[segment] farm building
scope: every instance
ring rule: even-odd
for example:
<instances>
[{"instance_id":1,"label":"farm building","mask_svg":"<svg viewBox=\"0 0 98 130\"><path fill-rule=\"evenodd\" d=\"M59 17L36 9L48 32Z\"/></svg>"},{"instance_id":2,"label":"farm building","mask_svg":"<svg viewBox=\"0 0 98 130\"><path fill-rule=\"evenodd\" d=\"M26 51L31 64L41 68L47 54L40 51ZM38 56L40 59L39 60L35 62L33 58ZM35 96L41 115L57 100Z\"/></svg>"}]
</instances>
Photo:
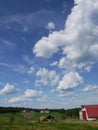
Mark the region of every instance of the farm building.
<instances>
[{"instance_id":1,"label":"farm building","mask_svg":"<svg viewBox=\"0 0 98 130\"><path fill-rule=\"evenodd\" d=\"M82 105L82 110L79 112L80 120L90 120L88 121L92 120L96 120L98 117L98 105Z\"/></svg>"},{"instance_id":2,"label":"farm building","mask_svg":"<svg viewBox=\"0 0 98 130\"><path fill-rule=\"evenodd\" d=\"M46 110L41 110L40 113L49 113L49 110L45 109Z\"/></svg>"}]
</instances>

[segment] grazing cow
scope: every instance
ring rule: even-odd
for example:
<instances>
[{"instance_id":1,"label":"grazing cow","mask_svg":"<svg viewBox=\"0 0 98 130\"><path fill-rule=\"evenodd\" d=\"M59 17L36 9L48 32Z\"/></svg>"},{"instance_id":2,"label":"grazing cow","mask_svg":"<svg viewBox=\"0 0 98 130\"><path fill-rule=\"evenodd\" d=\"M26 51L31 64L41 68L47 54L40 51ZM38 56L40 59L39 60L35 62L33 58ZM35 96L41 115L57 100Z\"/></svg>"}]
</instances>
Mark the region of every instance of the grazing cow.
<instances>
[{"instance_id":1,"label":"grazing cow","mask_svg":"<svg viewBox=\"0 0 98 130\"><path fill-rule=\"evenodd\" d=\"M49 121L53 121L54 119L54 117L50 115L48 116L47 117L48 122Z\"/></svg>"}]
</instances>

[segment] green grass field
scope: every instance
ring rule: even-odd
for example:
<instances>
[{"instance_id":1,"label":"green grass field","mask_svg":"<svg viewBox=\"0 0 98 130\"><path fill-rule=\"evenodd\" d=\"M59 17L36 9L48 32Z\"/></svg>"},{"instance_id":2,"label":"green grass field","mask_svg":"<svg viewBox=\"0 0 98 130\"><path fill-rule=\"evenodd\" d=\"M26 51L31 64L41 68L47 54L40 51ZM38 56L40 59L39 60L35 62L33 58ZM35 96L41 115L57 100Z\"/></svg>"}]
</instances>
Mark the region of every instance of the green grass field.
<instances>
[{"instance_id":1,"label":"green grass field","mask_svg":"<svg viewBox=\"0 0 98 130\"><path fill-rule=\"evenodd\" d=\"M34 116L33 120L30 120L26 121L22 119L24 118L22 118L20 113L17 113L14 115L15 119L13 123L12 124L9 120L10 114L0 114L0 130L98 130L98 121L86 122L88 121L83 122L85 121L81 121L74 119L75 120L70 119L62 120L59 118L52 122L46 122L42 123L38 122L37 118L38 120L39 116L43 115L44 114L36 113ZM52 113L51 114L55 116L53 117L57 117L56 118L60 116L58 113Z\"/></svg>"}]
</instances>

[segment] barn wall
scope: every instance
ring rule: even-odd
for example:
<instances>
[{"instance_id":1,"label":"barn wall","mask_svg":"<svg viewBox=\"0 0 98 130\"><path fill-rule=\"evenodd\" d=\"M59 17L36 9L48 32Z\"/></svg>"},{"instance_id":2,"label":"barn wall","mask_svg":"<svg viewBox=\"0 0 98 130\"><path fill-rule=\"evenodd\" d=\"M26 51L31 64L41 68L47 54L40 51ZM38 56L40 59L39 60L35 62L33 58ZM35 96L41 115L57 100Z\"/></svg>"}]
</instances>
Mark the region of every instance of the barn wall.
<instances>
[{"instance_id":1,"label":"barn wall","mask_svg":"<svg viewBox=\"0 0 98 130\"><path fill-rule=\"evenodd\" d=\"M82 113L83 116L83 120L87 120L87 114L85 110L83 110Z\"/></svg>"}]
</instances>

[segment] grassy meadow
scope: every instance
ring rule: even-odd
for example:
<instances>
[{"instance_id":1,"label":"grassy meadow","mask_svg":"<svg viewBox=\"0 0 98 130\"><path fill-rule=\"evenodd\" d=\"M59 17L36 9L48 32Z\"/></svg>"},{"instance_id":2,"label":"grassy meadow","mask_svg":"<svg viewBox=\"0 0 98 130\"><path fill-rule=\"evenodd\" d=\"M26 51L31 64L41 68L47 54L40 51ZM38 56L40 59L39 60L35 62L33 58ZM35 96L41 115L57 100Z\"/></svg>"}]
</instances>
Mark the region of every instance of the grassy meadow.
<instances>
[{"instance_id":1,"label":"grassy meadow","mask_svg":"<svg viewBox=\"0 0 98 130\"><path fill-rule=\"evenodd\" d=\"M33 120L23 120L22 115L19 113L14 114L11 116L14 116L15 120L12 122L9 121L11 114L9 113L4 114L0 114L0 130L98 130L98 121L80 121L77 119L62 119L60 118L60 114L56 112L50 113L49 114L49 115L53 115L55 118L56 119L52 122L44 122L42 123L38 122L38 119L39 117L44 115L44 116L48 114L41 114L37 112L38 113L35 113L32 119Z\"/></svg>"}]
</instances>

